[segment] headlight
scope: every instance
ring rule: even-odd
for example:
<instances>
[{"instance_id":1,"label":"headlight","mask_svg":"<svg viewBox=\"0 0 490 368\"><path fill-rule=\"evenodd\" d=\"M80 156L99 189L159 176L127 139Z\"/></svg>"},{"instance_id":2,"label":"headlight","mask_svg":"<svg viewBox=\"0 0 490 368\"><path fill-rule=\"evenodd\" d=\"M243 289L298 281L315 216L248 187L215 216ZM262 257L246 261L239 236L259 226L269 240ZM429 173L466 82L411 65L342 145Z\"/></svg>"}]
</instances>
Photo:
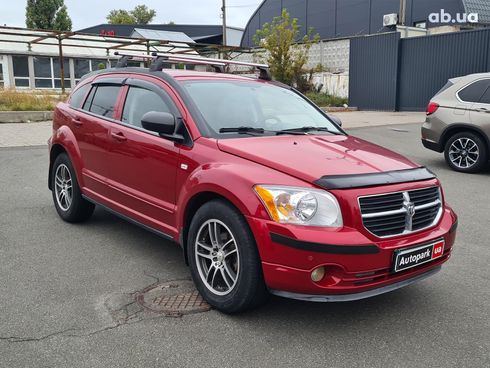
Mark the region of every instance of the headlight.
<instances>
[{"instance_id":1,"label":"headlight","mask_svg":"<svg viewBox=\"0 0 490 368\"><path fill-rule=\"evenodd\" d=\"M261 185L257 185L253 188L265 206L271 218L276 222L312 226L341 227L343 223L340 207L335 197L329 193L323 190L295 187Z\"/></svg>"}]
</instances>

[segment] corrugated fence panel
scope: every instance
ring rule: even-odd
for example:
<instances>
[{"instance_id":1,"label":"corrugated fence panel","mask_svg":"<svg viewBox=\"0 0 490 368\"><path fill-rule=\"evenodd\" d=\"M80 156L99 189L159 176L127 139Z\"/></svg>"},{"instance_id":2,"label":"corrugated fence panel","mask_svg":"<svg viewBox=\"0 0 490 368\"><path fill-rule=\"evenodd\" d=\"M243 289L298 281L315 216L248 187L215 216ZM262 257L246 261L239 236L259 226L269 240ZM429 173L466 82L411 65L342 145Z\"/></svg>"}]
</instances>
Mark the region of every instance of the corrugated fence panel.
<instances>
[{"instance_id":1,"label":"corrugated fence panel","mask_svg":"<svg viewBox=\"0 0 490 368\"><path fill-rule=\"evenodd\" d=\"M350 66L349 71L350 75L349 90L349 105L353 106L366 110L379 110L394 111L396 108L396 99L398 64L398 54L400 35L399 33L388 33L378 36L370 36L351 39L350 44Z\"/></svg>"},{"instance_id":2,"label":"corrugated fence panel","mask_svg":"<svg viewBox=\"0 0 490 368\"><path fill-rule=\"evenodd\" d=\"M490 35L490 30L471 31L404 39L401 40L400 55L399 93L398 108L402 111L423 111L432 96L451 78L470 74L490 71L489 49Z\"/></svg>"}]
</instances>

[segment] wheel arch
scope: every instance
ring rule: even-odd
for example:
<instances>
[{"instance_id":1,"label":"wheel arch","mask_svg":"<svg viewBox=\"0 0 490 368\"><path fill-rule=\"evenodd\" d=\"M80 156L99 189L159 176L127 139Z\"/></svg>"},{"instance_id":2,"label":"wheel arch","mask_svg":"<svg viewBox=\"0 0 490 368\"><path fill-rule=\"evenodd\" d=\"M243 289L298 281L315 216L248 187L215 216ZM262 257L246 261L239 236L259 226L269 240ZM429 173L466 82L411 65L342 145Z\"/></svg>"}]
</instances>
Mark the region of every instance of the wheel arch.
<instances>
[{"instance_id":1,"label":"wheel arch","mask_svg":"<svg viewBox=\"0 0 490 368\"><path fill-rule=\"evenodd\" d=\"M52 144L50 148L49 157L48 182L48 188L52 190L50 180L54 162L61 153L66 153L74 168L76 177L80 187L83 187L83 183L81 175L82 164L81 155L76 139L72 131L67 126L63 126L58 129L55 136L53 137Z\"/></svg>"},{"instance_id":2,"label":"wheel arch","mask_svg":"<svg viewBox=\"0 0 490 368\"><path fill-rule=\"evenodd\" d=\"M236 201L216 191L210 190L203 190L205 191L198 192L191 196L185 205L180 223L181 224L180 229L179 242L183 250L184 258L186 265L188 265L187 242L188 235L191 222L197 210L205 204L213 200L221 200L232 206L241 213L244 215L243 204L235 204Z\"/></svg>"},{"instance_id":3,"label":"wheel arch","mask_svg":"<svg viewBox=\"0 0 490 368\"><path fill-rule=\"evenodd\" d=\"M463 123L453 124L447 127L442 133L440 142L444 152L445 147L450 138L456 134L464 132L470 132L478 135L482 139L486 146L487 152L490 152L490 139L486 133L480 128L476 126L468 124Z\"/></svg>"},{"instance_id":4,"label":"wheel arch","mask_svg":"<svg viewBox=\"0 0 490 368\"><path fill-rule=\"evenodd\" d=\"M65 153L68 155L67 151L63 145L56 143L58 144L53 144L50 151L50 159L48 173L48 187L51 191L52 190L52 186L51 179L53 167L54 162L59 155L63 153Z\"/></svg>"}]
</instances>

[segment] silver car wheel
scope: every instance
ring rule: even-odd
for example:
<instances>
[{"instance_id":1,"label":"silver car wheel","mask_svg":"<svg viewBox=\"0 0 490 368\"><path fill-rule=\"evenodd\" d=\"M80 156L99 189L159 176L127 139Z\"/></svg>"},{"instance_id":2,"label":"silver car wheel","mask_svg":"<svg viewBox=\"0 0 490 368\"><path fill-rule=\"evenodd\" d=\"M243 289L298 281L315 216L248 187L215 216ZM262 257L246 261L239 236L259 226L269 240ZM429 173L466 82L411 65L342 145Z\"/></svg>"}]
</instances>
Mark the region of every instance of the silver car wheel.
<instances>
[{"instance_id":1,"label":"silver car wheel","mask_svg":"<svg viewBox=\"0 0 490 368\"><path fill-rule=\"evenodd\" d=\"M201 279L204 285L215 295L222 296L229 294L236 285L240 271L239 266L239 251L234 237L230 229L222 222L216 219L212 219L205 222L200 228L197 235L194 247L196 264Z\"/></svg>"},{"instance_id":2,"label":"silver car wheel","mask_svg":"<svg viewBox=\"0 0 490 368\"><path fill-rule=\"evenodd\" d=\"M467 169L472 167L478 161L480 153L478 147L477 143L471 139L462 137L454 141L451 145L449 149L449 158L453 164L457 167L461 169Z\"/></svg>"},{"instance_id":3,"label":"silver car wheel","mask_svg":"<svg viewBox=\"0 0 490 368\"><path fill-rule=\"evenodd\" d=\"M73 189L72 180L70 172L68 168L65 164L60 164L57 168L55 174L55 190L56 200L59 208L66 212L70 208L73 198Z\"/></svg>"}]
</instances>

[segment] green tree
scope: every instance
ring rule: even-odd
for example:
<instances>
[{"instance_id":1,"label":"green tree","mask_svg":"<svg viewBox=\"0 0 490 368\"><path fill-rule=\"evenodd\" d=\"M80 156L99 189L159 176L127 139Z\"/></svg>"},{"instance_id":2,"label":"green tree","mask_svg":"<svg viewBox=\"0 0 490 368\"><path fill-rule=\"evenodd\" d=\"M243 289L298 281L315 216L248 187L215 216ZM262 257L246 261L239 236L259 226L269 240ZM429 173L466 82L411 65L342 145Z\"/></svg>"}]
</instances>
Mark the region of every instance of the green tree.
<instances>
[{"instance_id":1,"label":"green tree","mask_svg":"<svg viewBox=\"0 0 490 368\"><path fill-rule=\"evenodd\" d=\"M121 9L117 10L111 10L107 16L106 18L109 24L136 24L136 20L128 11Z\"/></svg>"},{"instance_id":2,"label":"green tree","mask_svg":"<svg viewBox=\"0 0 490 368\"><path fill-rule=\"evenodd\" d=\"M267 54L266 61L270 67L272 76L279 81L290 85L294 85L303 92L309 88L305 75L314 71L305 69L309 56L309 51L313 43L318 42L320 38L317 33L314 37L312 28L301 38L299 37L300 33L300 27L296 18L292 19L286 9L283 9L281 16L275 17L271 23L265 23L261 29L257 31L254 37L254 41L256 45L266 50Z\"/></svg>"},{"instance_id":3,"label":"green tree","mask_svg":"<svg viewBox=\"0 0 490 368\"><path fill-rule=\"evenodd\" d=\"M66 6L64 4L64 0L28 0L26 8L26 28L64 31L71 31L72 26L72 22L68 14Z\"/></svg>"},{"instance_id":4,"label":"green tree","mask_svg":"<svg viewBox=\"0 0 490 368\"><path fill-rule=\"evenodd\" d=\"M154 18L156 15L156 11L152 9L150 9L145 5L138 5L131 11L131 15L135 18L137 24L147 24L151 22Z\"/></svg>"},{"instance_id":5,"label":"green tree","mask_svg":"<svg viewBox=\"0 0 490 368\"><path fill-rule=\"evenodd\" d=\"M122 9L115 10L111 10L106 18L110 24L148 24L153 20L156 15L156 10L150 9L145 5L137 5L134 9L129 11Z\"/></svg>"}]
</instances>

